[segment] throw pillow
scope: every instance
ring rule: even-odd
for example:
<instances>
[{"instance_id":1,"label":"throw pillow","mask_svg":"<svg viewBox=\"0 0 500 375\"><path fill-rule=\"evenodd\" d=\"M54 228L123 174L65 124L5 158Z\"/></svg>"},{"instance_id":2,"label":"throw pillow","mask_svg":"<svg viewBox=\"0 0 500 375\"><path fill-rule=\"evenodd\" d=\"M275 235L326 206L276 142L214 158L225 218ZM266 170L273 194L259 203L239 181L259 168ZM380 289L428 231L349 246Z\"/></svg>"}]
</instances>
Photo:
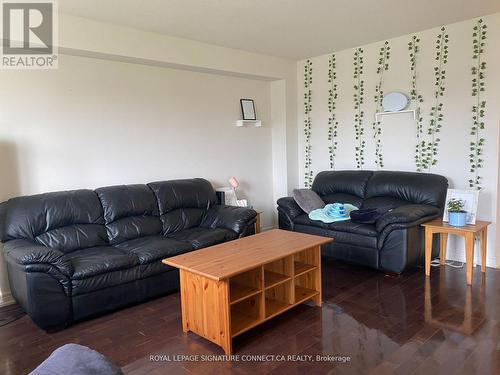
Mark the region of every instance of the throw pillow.
<instances>
[{"instance_id":1,"label":"throw pillow","mask_svg":"<svg viewBox=\"0 0 500 375\"><path fill-rule=\"evenodd\" d=\"M323 208L325 204L318 194L310 189L293 189L293 195L294 199L301 209L308 214L312 211L316 209Z\"/></svg>"}]
</instances>

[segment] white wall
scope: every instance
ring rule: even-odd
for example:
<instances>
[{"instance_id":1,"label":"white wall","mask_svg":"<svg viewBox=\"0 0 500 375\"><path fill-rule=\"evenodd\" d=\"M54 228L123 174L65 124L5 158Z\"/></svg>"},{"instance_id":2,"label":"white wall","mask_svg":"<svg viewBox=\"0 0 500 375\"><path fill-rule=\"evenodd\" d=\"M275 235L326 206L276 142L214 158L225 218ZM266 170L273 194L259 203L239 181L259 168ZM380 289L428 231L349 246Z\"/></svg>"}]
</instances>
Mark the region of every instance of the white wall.
<instances>
[{"instance_id":1,"label":"white wall","mask_svg":"<svg viewBox=\"0 0 500 375\"><path fill-rule=\"evenodd\" d=\"M442 140L439 146L438 164L432 168L431 172L445 175L453 188L468 188L469 171L468 160L470 136L472 99L471 95L472 29L475 19L446 26L449 36L449 56L446 68L446 91L444 97L444 118L442 130L438 137ZM484 59L487 63L486 91L484 97L487 101L487 110L484 154L485 164L480 173L483 178L483 188L481 192L478 215L480 219L496 222L497 210L498 157L500 110L500 49L500 14L483 17L488 27L488 37ZM353 49L336 52L338 85L337 116L339 123L339 133L336 163L337 169L356 169L354 156L353 61ZM327 80L329 55L312 58L313 68L312 101L312 168L315 174L329 168L327 131L328 127L328 85ZM415 171L414 157L416 127L411 115L399 114L385 117L382 123L382 151L385 163L384 169ZM366 163L364 169L376 169L372 126L375 110L374 102L377 62L382 42L364 45L365 101L363 107L365 114ZM425 127L428 123L433 92L435 55L435 40L439 28L416 33L421 39L418 66L419 74L417 79L419 90L423 95L425 102L421 105ZM411 82L408 45L412 35L407 35L389 40L391 49L390 68L385 73L384 92L397 91L410 92ZM303 74L304 60L298 63L298 120L300 176L302 180L304 168L303 107ZM494 223L489 230L488 253L488 266L495 266L500 259L500 253L496 253L499 233ZM449 258L464 260L463 241L450 241Z\"/></svg>"},{"instance_id":2,"label":"white wall","mask_svg":"<svg viewBox=\"0 0 500 375\"><path fill-rule=\"evenodd\" d=\"M225 75L246 77L252 79L272 81L271 105L273 109L272 156L275 167L273 177L273 195L278 196L286 195L287 191L296 187L298 183L296 101L296 61L222 47L185 39L89 20L84 18L61 14L59 18L60 28L59 39L60 49L62 53L96 57L121 61L130 61L141 64L153 65Z\"/></svg>"},{"instance_id":3,"label":"white wall","mask_svg":"<svg viewBox=\"0 0 500 375\"><path fill-rule=\"evenodd\" d=\"M0 140L14 153L16 162L3 172L4 177L15 174L19 182L17 194L31 194L48 191L128 183L143 183L155 180L201 176L210 180L216 185L227 185L227 178L233 175L241 180L243 193L259 208L265 208L264 225L271 225L272 199L271 127L270 122L270 82L254 80L69 56L61 56L59 69L54 71L0 72L2 83L10 89L0 92ZM254 98L259 116L265 125L260 128L250 127L236 128L233 123L240 117L239 100L242 96Z\"/></svg>"}]
</instances>

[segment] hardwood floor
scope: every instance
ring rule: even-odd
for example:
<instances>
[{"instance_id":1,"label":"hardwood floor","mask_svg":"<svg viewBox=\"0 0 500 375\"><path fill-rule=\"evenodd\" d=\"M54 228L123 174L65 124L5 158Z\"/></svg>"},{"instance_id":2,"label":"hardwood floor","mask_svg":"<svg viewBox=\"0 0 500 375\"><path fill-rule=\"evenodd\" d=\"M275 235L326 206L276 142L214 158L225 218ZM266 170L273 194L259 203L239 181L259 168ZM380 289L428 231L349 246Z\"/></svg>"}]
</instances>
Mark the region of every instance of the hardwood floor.
<instances>
[{"instance_id":1,"label":"hardwood floor","mask_svg":"<svg viewBox=\"0 0 500 375\"><path fill-rule=\"evenodd\" d=\"M179 297L177 293L95 319L77 324L63 331L47 333L39 329L25 316L0 329L0 374L20 374L29 372L59 346L71 342L88 346L104 354L121 367L126 374L249 374L257 371L261 374L376 374L500 374L500 269L487 269L485 278L475 267L472 287L467 287L465 281L465 269L433 268L430 280L426 281L423 268L411 271L400 277L388 277L378 272L323 260L323 308L301 305L277 318L236 338L233 344L235 355L325 355L351 357L347 362L316 361L298 362L248 362L151 361L150 355L224 355L219 347L193 334L183 335L181 326ZM13 306L0 309L0 316L15 313Z\"/></svg>"}]
</instances>

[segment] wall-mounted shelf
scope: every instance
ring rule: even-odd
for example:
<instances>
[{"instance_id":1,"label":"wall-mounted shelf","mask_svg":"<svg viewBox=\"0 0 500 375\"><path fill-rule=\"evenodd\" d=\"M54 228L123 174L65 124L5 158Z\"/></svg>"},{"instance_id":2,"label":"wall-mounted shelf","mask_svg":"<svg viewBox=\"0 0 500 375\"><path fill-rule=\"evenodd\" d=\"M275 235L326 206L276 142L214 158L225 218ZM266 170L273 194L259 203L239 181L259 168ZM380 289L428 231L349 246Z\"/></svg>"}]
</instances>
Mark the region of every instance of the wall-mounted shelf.
<instances>
[{"instance_id":1,"label":"wall-mounted shelf","mask_svg":"<svg viewBox=\"0 0 500 375\"><path fill-rule=\"evenodd\" d=\"M262 124L261 120L237 120L236 122L236 126L238 127L242 127L248 125L252 125L255 127L261 127L262 125Z\"/></svg>"},{"instance_id":2,"label":"wall-mounted shelf","mask_svg":"<svg viewBox=\"0 0 500 375\"><path fill-rule=\"evenodd\" d=\"M377 112L375 115L375 121L379 121L379 117L381 116L397 114L410 113L414 114L413 115L413 119L416 120L417 116L419 116L420 111L418 107L417 109L411 109L407 110L395 111Z\"/></svg>"}]
</instances>

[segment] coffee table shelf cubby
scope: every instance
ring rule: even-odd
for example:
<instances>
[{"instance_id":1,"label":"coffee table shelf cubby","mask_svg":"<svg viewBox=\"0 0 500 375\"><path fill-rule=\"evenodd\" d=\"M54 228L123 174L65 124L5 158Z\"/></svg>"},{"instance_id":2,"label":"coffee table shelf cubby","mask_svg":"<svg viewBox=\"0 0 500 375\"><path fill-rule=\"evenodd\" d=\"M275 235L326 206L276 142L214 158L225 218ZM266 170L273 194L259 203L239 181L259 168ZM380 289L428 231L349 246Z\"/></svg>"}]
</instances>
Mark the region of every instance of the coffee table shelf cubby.
<instances>
[{"instance_id":1,"label":"coffee table shelf cubby","mask_svg":"<svg viewBox=\"0 0 500 375\"><path fill-rule=\"evenodd\" d=\"M163 263L180 268L182 323L184 332L191 331L221 346L227 354L232 354L232 339L260 324L310 299L317 306L321 306L321 262L320 249L322 244L329 243L331 239L322 237L278 230L272 230L252 236L166 259Z\"/></svg>"}]
</instances>

